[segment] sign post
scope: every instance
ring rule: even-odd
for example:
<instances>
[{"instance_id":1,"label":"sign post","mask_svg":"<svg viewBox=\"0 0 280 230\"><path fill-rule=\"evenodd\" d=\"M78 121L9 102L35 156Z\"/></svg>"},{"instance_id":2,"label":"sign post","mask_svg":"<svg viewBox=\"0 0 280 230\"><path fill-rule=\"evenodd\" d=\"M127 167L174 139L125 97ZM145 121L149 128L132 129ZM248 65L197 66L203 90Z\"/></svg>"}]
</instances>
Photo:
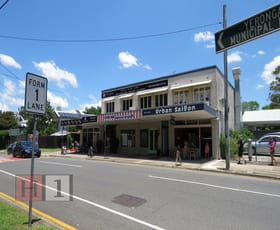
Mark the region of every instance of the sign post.
<instances>
[{"instance_id":1,"label":"sign post","mask_svg":"<svg viewBox=\"0 0 280 230\"><path fill-rule=\"evenodd\" d=\"M258 38L274 32L280 30L280 4L272 7L255 15L224 29L215 33L216 54L230 48L235 47L242 44Z\"/></svg>"},{"instance_id":2,"label":"sign post","mask_svg":"<svg viewBox=\"0 0 280 230\"><path fill-rule=\"evenodd\" d=\"M37 122L37 118L36 115L39 114L45 114L47 109L47 78L42 77L31 73L27 73L26 75L25 98L25 111L28 112L33 113L34 126L33 126L32 149L31 169L30 173L29 200L29 218L28 223L29 227L32 227L32 209L33 191L34 185L33 187L34 179L34 152L35 144L38 140L38 131L36 131Z\"/></svg>"}]
</instances>

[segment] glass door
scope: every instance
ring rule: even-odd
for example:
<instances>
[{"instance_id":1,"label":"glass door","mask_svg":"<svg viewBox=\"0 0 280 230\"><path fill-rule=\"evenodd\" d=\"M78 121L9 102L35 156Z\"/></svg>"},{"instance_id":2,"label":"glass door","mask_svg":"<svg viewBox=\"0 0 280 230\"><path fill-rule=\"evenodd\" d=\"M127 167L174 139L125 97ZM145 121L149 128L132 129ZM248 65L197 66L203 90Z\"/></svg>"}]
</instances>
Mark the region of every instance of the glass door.
<instances>
[{"instance_id":1,"label":"glass door","mask_svg":"<svg viewBox=\"0 0 280 230\"><path fill-rule=\"evenodd\" d=\"M157 153L158 145L158 131L154 129L149 129L149 140L148 138L149 144L149 153Z\"/></svg>"}]
</instances>

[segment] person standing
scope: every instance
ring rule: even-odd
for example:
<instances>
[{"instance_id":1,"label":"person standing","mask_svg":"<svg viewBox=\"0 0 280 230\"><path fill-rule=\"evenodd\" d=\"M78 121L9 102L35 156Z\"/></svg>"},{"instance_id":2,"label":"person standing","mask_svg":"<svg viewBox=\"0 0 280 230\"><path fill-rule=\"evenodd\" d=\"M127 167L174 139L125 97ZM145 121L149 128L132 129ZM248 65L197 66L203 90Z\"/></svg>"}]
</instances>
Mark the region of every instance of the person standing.
<instances>
[{"instance_id":1,"label":"person standing","mask_svg":"<svg viewBox=\"0 0 280 230\"><path fill-rule=\"evenodd\" d=\"M238 147L238 155L239 159L237 164L241 164L241 159L243 159L245 164L246 164L246 162L243 156L243 148L244 144L242 135L239 135L239 139L237 143Z\"/></svg>"},{"instance_id":2,"label":"person standing","mask_svg":"<svg viewBox=\"0 0 280 230\"><path fill-rule=\"evenodd\" d=\"M276 166L277 164L276 159L274 157L275 149L276 145L276 141L275 137L271 137L271 139L269 143L269 152L271 159L271 164L269 165L274 165L274 161Z\"/></svg>"},{"instance_id":3,"label":"person standing","mask_svg":"<svg viewBox=\"0 0 280 230\"><path fill-rule=\"evenodd\" d=\"M208 143L209 142L206 142L204 150L205 158L209 158L210 156L210 147Z\"/></svg>"}]
</instances>

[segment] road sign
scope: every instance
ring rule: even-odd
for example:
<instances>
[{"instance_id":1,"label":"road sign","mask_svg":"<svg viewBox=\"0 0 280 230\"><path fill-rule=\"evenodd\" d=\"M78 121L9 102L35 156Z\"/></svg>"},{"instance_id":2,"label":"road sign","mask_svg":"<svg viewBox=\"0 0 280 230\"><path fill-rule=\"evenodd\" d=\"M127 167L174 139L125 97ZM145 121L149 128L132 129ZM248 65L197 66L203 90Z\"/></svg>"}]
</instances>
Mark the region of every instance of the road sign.
<instances>
[{"instance_id":1,"label":"road sign","mask_svg":"<svg viewBox=\"0 0 280 230\"><path fill-rule=\"evenodd\" d=\"M276 31L280 29L280 4L272 7L255 15L222 30L215 33L215 37L216 53L218 53L230 48L240 45L244 43Z\"/></svg>"},{"instance_id":2,"label":"road sign","mask_svg":"<svg viewBox=\"0 0 280 230\"><path fill-rule=\"evenodd\" d=\"M25 111L28 112L41 114L45 114L46 113L47 101L47 78L30 73L27 73L26 76L25 98Z\"/></svg>"}]
</instances>

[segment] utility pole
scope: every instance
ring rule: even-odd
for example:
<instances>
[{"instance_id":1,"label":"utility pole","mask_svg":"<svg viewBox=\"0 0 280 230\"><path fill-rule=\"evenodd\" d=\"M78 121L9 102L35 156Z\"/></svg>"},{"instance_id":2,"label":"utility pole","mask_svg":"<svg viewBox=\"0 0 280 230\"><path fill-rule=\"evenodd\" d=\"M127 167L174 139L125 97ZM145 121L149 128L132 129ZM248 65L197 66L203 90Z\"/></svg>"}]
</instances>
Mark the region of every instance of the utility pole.
<instances>
[{"instance_id":1,"label":"utility pole","mask_svg":"<svg viewBox=\"0 0 280 230\"><path fill-rule=\"evenodd\" d=\"M228 102L228 70L227 53L227 49L225 49L224 52L224 120L225 124L224 125L225 130L226 150L225 148L226 154L226 170L229 170L230 168L230 162L229 137L228 118L229 111ZM226 12L226 5L223 5L223 27L224 29L227 27Z\"/></svg>"}]
</instances>

